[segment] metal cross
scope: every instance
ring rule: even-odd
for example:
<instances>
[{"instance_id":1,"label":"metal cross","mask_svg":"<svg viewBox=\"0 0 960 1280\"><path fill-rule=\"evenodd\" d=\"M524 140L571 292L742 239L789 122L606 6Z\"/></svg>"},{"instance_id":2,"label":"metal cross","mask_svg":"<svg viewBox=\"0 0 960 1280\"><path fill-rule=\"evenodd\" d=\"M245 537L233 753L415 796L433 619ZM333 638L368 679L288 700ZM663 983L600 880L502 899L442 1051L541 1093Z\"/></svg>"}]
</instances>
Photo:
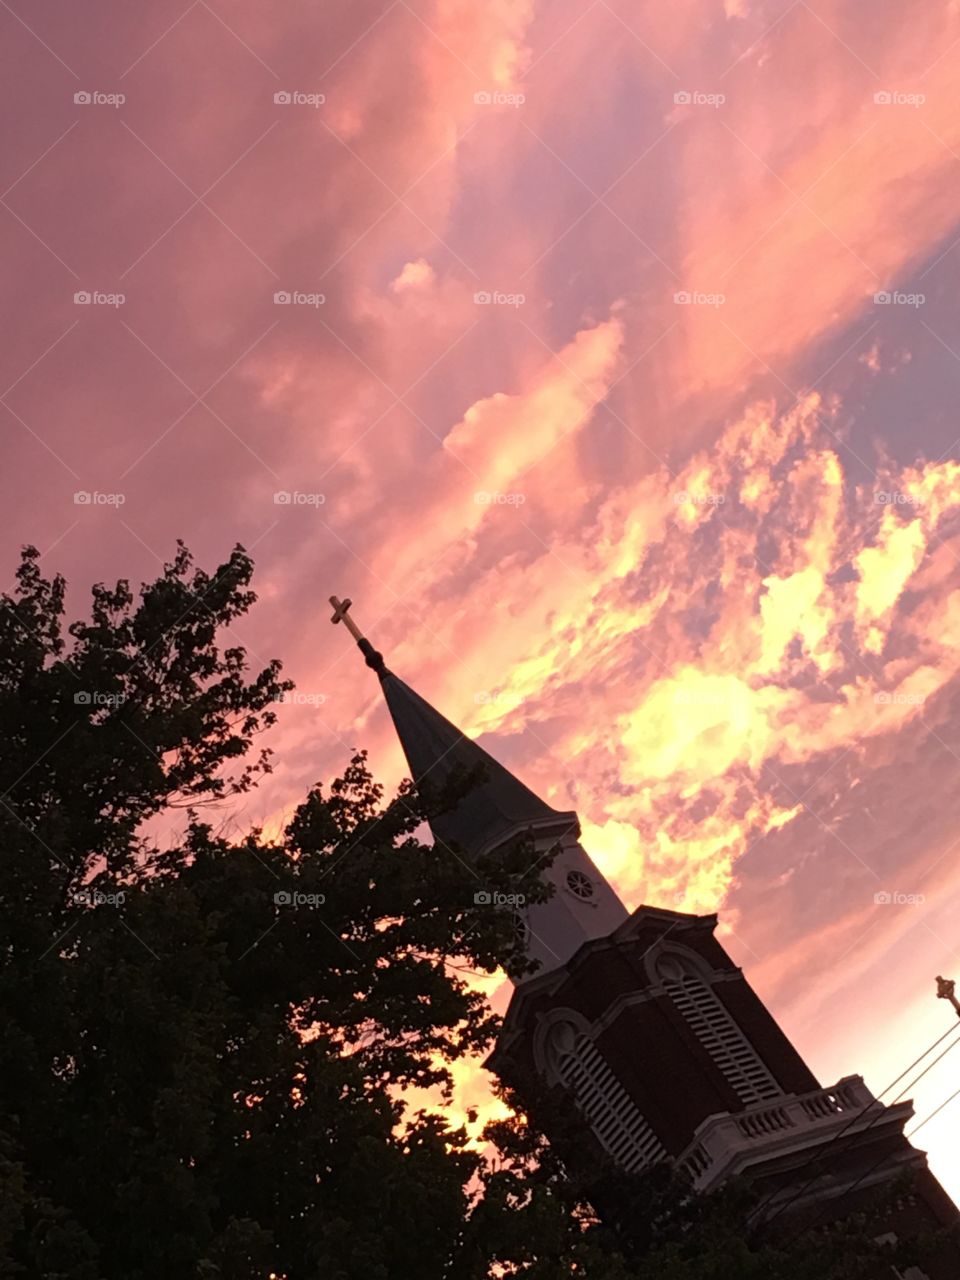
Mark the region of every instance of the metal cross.
<instances>
[{"instance_id":1,"label":"metal cross","mask_svg":"<svg viewBox=\"0 0 960 1280\"><path fill-rule=\"evenodd\" d=\"M335 625L342 621L355 639L359 642L364 638L358 627L348 613L353 602L348 598L342 601L335 596L330 596L329 603L333 606L334 610L331 620Z\"/></svg>"},{"instance_id":2,"label":"metal cross","mask_svg":"<svg viewBox=\"0 0 960 1280\"><path fill-rule=\"evenodd\" d=\"M382 679L386 677L388 673L385 666L383 657L362 634L359 628L348 613L353 602L348 598L341 601L336 596L332 596L328 599L334 610L331 620L334 624L343 622L355 640L366 661L367 666L374 670Z\"/></svg>"}]
</instances>

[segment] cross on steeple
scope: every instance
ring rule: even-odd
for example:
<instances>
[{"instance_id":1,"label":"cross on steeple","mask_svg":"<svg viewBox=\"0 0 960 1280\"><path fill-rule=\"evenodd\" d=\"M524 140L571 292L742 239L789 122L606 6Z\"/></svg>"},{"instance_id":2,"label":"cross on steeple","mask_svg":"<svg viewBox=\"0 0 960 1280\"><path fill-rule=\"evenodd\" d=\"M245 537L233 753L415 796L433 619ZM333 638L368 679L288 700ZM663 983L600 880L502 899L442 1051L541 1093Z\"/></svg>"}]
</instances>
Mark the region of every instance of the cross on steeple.
<instances>
[{"instance_id":1,"label":"cross on steeple","mask_svg":"<svg viewBox=\"0 0 960 1280\"><path fill-rule=\"evenodd\" d=\"M328 599L334 610L331 620L334 625L342 621L357 641L363 638L359 629L347 612L353 604L349 597L341 602L336 596L332 596Z\"/></svg>"},{"instance_id":2,"label":"cross on steeple","mask_svg":"<svg viewBox=\"0 0 960 1280\"><path fill-rule=\"evenodd\" d=\"M328 599L334 611L330 621L334 624L343 622L357 643L366 660L366 664L382 676L386 671L382 654L376 651L371 644L364 636L348 612L352 605L352 601L348 598L341 601L335 594Z\"/></svg>"}]
</instances>

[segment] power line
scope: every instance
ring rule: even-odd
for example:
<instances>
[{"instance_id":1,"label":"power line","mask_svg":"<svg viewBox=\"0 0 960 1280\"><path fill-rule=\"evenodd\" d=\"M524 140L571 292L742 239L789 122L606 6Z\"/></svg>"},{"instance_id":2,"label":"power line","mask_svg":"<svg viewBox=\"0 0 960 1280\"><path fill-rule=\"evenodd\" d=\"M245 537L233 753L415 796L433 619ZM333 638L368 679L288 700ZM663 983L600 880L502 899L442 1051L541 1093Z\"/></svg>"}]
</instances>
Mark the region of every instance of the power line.
<instances>
[{"instance_id":1,"label":"power line","mask_svg":"<svg viewBox=\"0 0 960 1280\"><path fill-rule=\"evenodd\" d=\"M820 1162L833 1151L835 1146L853 1126L859 1123L871 1108L879 1107L877 1113L862 1132L866 1132L883 1117L886 1108L879 1101L946 1039L960 1030L953 1025L935 1041L906 1068L878 1095L847 1122L824 1147L815 1151L799 1169L800 1175L812 1165ZM809 1179L766 1220L764 1225L768 1226L785 1212L819 1177L819 1171ZM893 1099L894 1103L898 1101L949 1052L960 1042L960 1033L957 1038ZM751 1212L747 1220L747 1226L758 1220L764 1208L775 1198L777 1191L773 1189Z\"/></svg>"},{"instance_id":2,"label":"power line","mask_svg":"<svg viewBox=\"0 0 960 1280\"><path fill-rule=\"evenodd\" d=\"M952 1094L931 1113L907 1135L908 1139L912 1140L916 1133L922 1128L951 1102L960 1095L960 1088Z\"/></svg>"},{"instance_id":3,"label":"power line","mask_svg":"<svg viewBox=\"0 0 960 1280\"><path fill-rule=\"evenodd\" d=\"M879 1106L881 1099L947 1038L958 1030L955 1026L944 1033L892 1081L874 1098L844 1125L825 1147L815 1150L797 1172L800 1173L829 1154L837 1142L874 1107ZM772 1221L794 1202L816 1179L816 1174L790 1198L768 1221ZM748 1226L752 1219L759 1216L763 1209L777 1194L775 1189L753 1210L748 1219ZM894 1101L898 1100L912 1085L904 1089ZM875 1119L879 1119L883 1112L882 1108ZM936 1063L928 1065L927 1071Z\"/></svg>"},{"instance_id":4,"label":"power line","mask_svg":"<svg viewBox=\"0 0 960 1280\"><path fill-rule=\"evenodd\" d=\"M822 1160L832 1152L835 1144L875 1106L879 1105L880 1099L948 1036L958 1028L952 1028L936 1041L880 1094L868 1104L843 1127L826 1146L813 1153L811 1157L800 1170ZM960 1036L931 1062L892 1100L892 1104L901 1100L943 1057L960 1043ZM820 1173L816 1173L778 1209L764 1224L768 1225L785 1212L817 1179ZM860 1133L866 1133L884 1117L886 1107L880 1107L876 1114ZM767 1204L776 1193L768 1197Z\"/></svg>"},{"instance_id":5,"label":"power line","mask_svg":"<svg viewBox=\"0 0 960 1280\"><path fill-rule=\"evenodd\" d=\"M845 1196L849 1196L854 1191L878 1168L885 1162L888 1157L886 1153L865 1171L853 1184L841 1193ZM947 1106L951 1102L960 1095L959 1088L922 1120L912 1131L910 1137L914 1135ZM802 1229L813 1231L823 1220L827 1210L826 1205L810 1225Z\"/></svg>"}]
</instances>

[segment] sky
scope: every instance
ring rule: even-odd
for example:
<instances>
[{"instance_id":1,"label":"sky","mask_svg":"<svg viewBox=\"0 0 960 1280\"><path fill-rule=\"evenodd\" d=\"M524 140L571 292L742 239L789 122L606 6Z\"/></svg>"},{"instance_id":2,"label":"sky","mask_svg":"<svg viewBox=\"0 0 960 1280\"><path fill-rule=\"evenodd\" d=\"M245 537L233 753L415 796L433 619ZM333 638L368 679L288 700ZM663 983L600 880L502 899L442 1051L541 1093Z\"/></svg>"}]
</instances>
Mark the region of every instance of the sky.
<instances>
[{"instance_id":1,"label":"sky","mask_svg":"<svg viewBox=\"0 0 960 1280\"><path fill-rule=\"evenodd\" d=\"M679 6L652 0L351 0L351 4L87 0L0 0L5 135L0 156L0 234L5 272L0 383L2 562L9 583L23 542L38 546L47 572L67 575L71 613L83 614L93 581L153 579L182 538L208 569L240 542L254 555L259 605L236 629L254 664L278 656L298 688L270 735L277 771L235 816L236 829L283 820L316 780L333 778L359 746L389 786L404 776L403 760L373 677L329 616L328 595L351 596L354 615L395 671L557 807L578 809L587 849L626 902L721 914L720 937L824 1084L860 1072L877 1093L952 1023L933 978L960 975L960 560L960 319L954 303L960 281L960 4L955 0L690 0ZM945 1187L960 1198L960 1099L917 1135ZM953 1093L957 1062L950 1055L914 1089L918 1124ZM460 1070L456 1101L492 1114L482 1071Z\"/></svg>"}]
</instances>

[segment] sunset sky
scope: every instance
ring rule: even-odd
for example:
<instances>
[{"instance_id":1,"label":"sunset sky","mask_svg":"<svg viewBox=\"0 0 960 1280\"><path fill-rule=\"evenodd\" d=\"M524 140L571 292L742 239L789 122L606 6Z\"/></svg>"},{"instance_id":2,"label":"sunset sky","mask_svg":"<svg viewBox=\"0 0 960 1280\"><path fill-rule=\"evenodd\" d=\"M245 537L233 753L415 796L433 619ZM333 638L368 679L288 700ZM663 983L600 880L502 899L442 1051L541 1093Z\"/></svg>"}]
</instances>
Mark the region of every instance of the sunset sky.
<instances>
[{"instance_id":1,"label":"sunset sky","mask_svg":"<svg viewBox=\"0 0 960 1280\"><path fill-rule=\"evenodd\" d=\"M360 745L389 786L405 767L375 680L329 615L328 595L350 595L356 617L394 670L558 808L579 810L586 847L626 902L721 914L723 941L824 1084L858 1071L878 1093L955 1018L935 993L934 975L960 976L960 476L956 406L960 384L960 2L859 0L352 0L344 2L0 0L6 133L0 170L4 337L0 358L4 581L27 541L68 578L74 615L94 580L154 578L181 537L209 569L239 541L255 556L260 603L236 631L255 663L279 656L301 699L279 708L276 772L236 815L235 829L283 819L315 780L331 778ZM960 1198L960 1098L917 1135L948 1191ZM958 1087L951 1054L913 1092L920 1121ZM485 1076L462 1071L457 1103L483 1101Z\"/></svg>"}]
</instances>

